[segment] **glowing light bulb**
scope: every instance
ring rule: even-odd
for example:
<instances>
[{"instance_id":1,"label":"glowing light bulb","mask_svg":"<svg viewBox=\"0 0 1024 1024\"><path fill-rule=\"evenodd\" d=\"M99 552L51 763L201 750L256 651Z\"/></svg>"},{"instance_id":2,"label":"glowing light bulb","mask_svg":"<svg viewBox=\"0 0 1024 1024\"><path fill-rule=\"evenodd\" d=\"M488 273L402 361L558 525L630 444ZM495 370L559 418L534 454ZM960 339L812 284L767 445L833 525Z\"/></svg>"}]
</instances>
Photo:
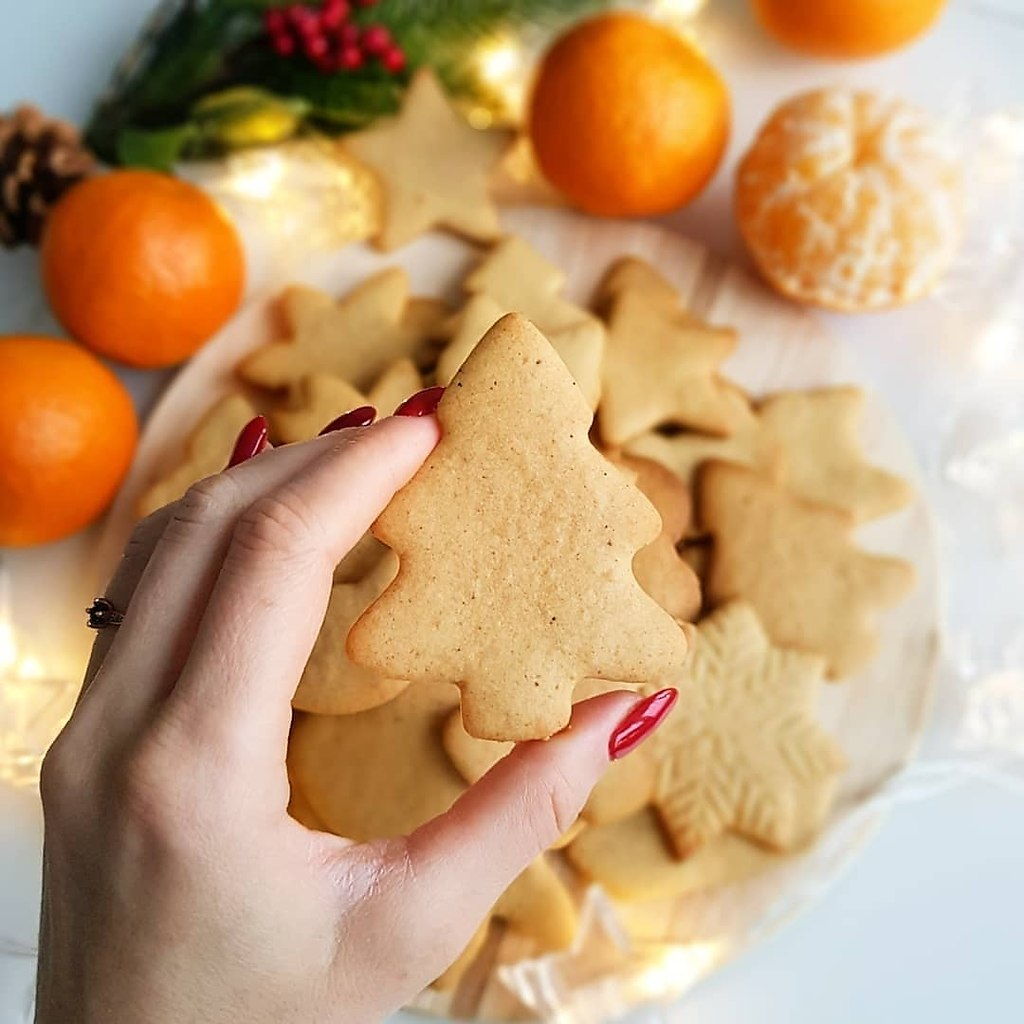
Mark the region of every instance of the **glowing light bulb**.
<instances>
[{"instance_id":1,"label":"glowing light bulb","mask_svg":"<svg viewBox=\"0 0 1024 1024\"><path fill-rule=\"evenodd\" d=\"M476 62L477 73L481 82L500 104L503 113L515 116L521 111L525 95L526 79L526 61L523 46L513 37L500 37L481 45L477 51Z\"/></svg>"},{"instance_id":2,"label":"glowing light bulb","mask_svg":"<svg viewBox=\"0 0 1024 1024\"><path fill-rule=\"evenodd\" d=\"M273 197L285 178L287 165L279 153L273 151L257 152L236 160L226 184L226 190L242 198L256 200L268 200Z\"/></svg>"},{"instance_id":3,"label":"glowing light bulb","mask_svg":"<svg viewBox=\"0 0 1024 1024\"><path fill-rule=\"evenodd\" d=\"M671 21L682 21L691 19L701 12L706 5L707 0L657 0L654 10L655 15Z\"/></svg>"},{"instance_id":4,"label":"glowing light bulb","mask_svg":"<svg viewBox=\"0 0 1024 1024\"><path fill-rule=\"evenodd\" d=\"M18 659L18 649L12 623L5 618L0 618L0 674L5 673L13 669Z\"/></svg>"}]
</instances>

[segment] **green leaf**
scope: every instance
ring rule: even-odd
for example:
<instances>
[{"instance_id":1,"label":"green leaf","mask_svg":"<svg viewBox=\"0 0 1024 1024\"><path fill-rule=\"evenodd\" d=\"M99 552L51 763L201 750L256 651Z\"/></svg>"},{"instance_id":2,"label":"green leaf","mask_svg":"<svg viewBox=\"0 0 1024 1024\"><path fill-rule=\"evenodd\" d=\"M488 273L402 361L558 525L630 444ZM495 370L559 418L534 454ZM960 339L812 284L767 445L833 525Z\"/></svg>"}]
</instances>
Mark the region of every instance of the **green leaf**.
<instances>
[{"instance_id":1,"label":"green leaf","mask_svg":"<svg viewBox=\"0 0 1024 1024\"><path fill-rule=\"evenodd\" d=\"M197 138L197 130L191 123L166 129L152 130L124 128L117 137L117 161L124 166L138 167L167 172L171 171L175 162L181 159L190 143Z\"/></svg>"}]
</instances>

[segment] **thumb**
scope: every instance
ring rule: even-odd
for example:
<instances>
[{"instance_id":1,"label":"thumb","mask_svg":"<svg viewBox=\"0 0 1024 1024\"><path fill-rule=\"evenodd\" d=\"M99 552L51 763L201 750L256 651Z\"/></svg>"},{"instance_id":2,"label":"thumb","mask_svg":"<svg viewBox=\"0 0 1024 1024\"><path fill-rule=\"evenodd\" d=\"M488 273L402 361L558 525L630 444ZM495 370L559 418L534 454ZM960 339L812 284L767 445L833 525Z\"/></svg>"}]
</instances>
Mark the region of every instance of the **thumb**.
<instances>
[{"instance_id":1,"label":"thumb","mask_svg":"<svg viewBox=\"0 0 1024 1024\"><path fill-rule=\"evenodd\" d=\"M613 692L576 705L569 726L550 740L521 743L473 786L448 811L411 834L404 849L418 884L434 908L443 907L450 927L455 931L470 930L488 913L501 894L524 869L563 834L575 820L612 759L626 755L652 732L674 706L678 691L671 688L640 700L630 692Z\"/></svg>"}]
</instances>

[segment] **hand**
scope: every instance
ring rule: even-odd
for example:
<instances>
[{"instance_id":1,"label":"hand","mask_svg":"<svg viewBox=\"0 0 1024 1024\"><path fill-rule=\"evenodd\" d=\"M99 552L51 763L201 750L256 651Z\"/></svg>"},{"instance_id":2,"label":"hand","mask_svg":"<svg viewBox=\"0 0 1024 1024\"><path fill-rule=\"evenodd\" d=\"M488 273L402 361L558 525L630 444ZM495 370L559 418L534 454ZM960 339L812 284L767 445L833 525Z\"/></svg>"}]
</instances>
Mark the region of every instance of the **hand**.
<instances>
[{"instance_id":1,"label":"hand","mask_svg":"<svg viewBox=\"0 0 1024 1024\"><path fill-rule=\"evenodd\" d=\"M619 751L650 728L636 726L635 696L616 692L578 706L569 730L547 742L522 744L442 816L405 838L360 845L304 828L289 817L285 753L291 717L290 702L326 610L335 566L432 450L439 436L436 419L392 417L366 429L341 429L311 442L266 452L193 487L185 497L139 524L107 594L126 615L121 627L100 632L77 709L44 762L41 784L46 826L37 1013L38 1024L295 1024L378 1021L414 996L454 960L504 888L573 821L608 762L610 735Z\"/></svg>"}]
</instances>

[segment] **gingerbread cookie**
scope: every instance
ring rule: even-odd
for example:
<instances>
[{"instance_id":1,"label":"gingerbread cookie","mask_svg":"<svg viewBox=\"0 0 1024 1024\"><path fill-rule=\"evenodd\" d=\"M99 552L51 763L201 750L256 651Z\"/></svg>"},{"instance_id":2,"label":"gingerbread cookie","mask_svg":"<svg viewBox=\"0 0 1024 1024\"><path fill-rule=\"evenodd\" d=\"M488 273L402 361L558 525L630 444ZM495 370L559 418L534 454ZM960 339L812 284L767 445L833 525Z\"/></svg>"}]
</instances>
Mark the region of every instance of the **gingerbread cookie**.
<instances>
[{"instance_id":1,"label":"gingerbread cookie","mask_svg":"<svg viewBox=\"0 0 1024 1024\"><path fill-rule=\"evenodd\" d=\"M548 331L546 336L573 376L590 406L595 409L600 396L601 364L603 353L603 332L594 320L581 319L562 327ZM451 340L441 352L436 367L436 381L444 387L451 381L470 353L484 335L502 316L515 311L506 308L485 292L473 296L451 325Z\"/></svg>"},{"instance_id":2,"label":"gingerbread cookie","mask_svg":"<svg viewBox=\"0 0 1024 1024\"><path fill-rule=\"evenodd\" d=\"M413 357L450 314L443 303L425 299L410 299L408 280L402 269L389 268L362 282L340 301L313 289L294 285L285 291L280 302L289 337L258 349L241 363L238 371L247 382L267 388L283 388L317 372L341 378L362 391L372 385L396 360Z\"/></svg>"},{"instance_id":3,"label":"gingerbread cookie","mask_svg":"<svg viewBox=\"0 0 1024 1024\"><path fill-rule=\"evenodd\" d=\"M912 501L913 493L908 484L900 478L866 462L860 446L859 429L864 400L863 391L854 387L833 387L815 390L782 392L768 397L760 406L759 417L765 432L785 453L783 479L787 490L801 498L841 508L861 522L899 510Z\"/></svg>"},{"instance_id":4,"label":"gingerbread cookie","mask_svg":"<svg viewBox=\"0 0 1024 1024\"><path fill-rule=\"evenodd\" d=\"M603 886L612 897L626 901L678 898L741 881L783 863L786 856L763 848L736 835L725 834L680 861L667 846L656 815L648 808L620 822L586 830L567 850L566 855L573 867L589 880Z\"/></svg>"},{"instance_id":5,"label":"gingerbread cookie","mask_svg":"<svg viewBox=\"0 0 1024 1024\"><path fill-rule=\"evenodd\" d=\"M404 681L384 678L373 672L351 662L346 653L346 639L352 624L393 580L397 572L397 557L386 551L360 582L334 583L324 622L293 699L295 709L323 715L348 715L381 705L391 700L409 684Z\"/></svg>"},{"instance_id":6,"label":"gingerbread cookie","mask_svg":"<svg viewBox=\"0 0 1024 1024\"><path fill-rule=\"evenodd\" d=\"M364 393L343 379L326 373L312 373L294 384L288 401L271 411L270 418L274 438L283 443L292 443L311 439L317 436L327 424L343 413L365 405L371 406L382 415L390 415L401 402L422 388L422 378L412 359L402 358L392 364L369 391Z\"/></svg>"},{"instance_id":7,"label":"gingerbread cookie","mask_svg":"<svg viewBox=\"0 0 1024 1024\"><path fill-rule=\"evenodd\" d=\"M785 458L781 441L767 431L760 417L740 390L730 385L725 385L735 411L735 430L729 437L711 437L697 433L685 432L668 435L653 431L641 435L626 443L623 448L625 453L654 460L667 468L692 487L698 469L704 462L715 459L747 466L770 478L780 479Z\"/></svg>"},{"instance_id":8,"label":"gingerbread cookie","mask_svg":"<svg viewBox=\"0 0 1024 1024\"><path fill-rule=\"evenodd\" d=\"M566 275L561 269L546 259L520 236L506 236L488 253L477 268L467 276L464 286L471 295L487 294L508 311L521 313L547 335L585 320L593 323L599 334L604 334L600 322L590 313L566 299L562 295L566 282Z\"/></svg>"},{"instance_id":9,"label":"gingerbread cookie","mask_svg":"<svg viewBox=\"0 0 1024 1024\"><path fill-rule=\"evenodd\" d=\"M800 799L818 800L814 790L830 793L844 761L840 750L813 719L824 662L819 656L772 647L752 607L733 601L702 621L686 679L679 684L679 704L651 744L659 767L652 801L676 855L684 858L729 830L774 849L792 850L804 838L806 827L800 812Z\"/></svg>"},{"instance_id":10,"label":"gingerbread cookie","mask_svg":"<svg viewBox=\"0 0 1024 1024\"><path fill-rule=\"evenodd\" d=\"M345 145L349 152L375 172L383 187L383 223L375 242L384 251L400 247L432 228L442 226L477 240L491 240L499 234L498 212L489 194L489 175L513 139L511 132L478 130L469 125L461 113L454 109L432 70L422 67L413 77L398 116L379 120L371 127L346 137Z\"/></svg>"},{"instance_id":11,"label":"gingerbread cookie","mask_svg":"<svg viewBox=\"0 0 1024 1024\"><path fill-rule=\"evenodd\" d=\"M508 740L545 738L564 727L570 715L572 689L584 677L660 684L676 678L687 657L687 640L679 625L641 589L632 573L632 556L660 533L660 519L650 503L589 443L590 410L561 360L540 333L521 316L504 317L479 343L447 389L438 409L443 438L417 474L398 494L373 528L376 535L400 554L400 575L349 632L349 652L354 660L390 678L451 679L460 685L466 730L478 738Z\"/></svg>"},{"instance_id":12,"label":"gingerbread cookie","mask_svg":"<svg viewBox=\"0 0 1024 1024\"><path fill-rule=\"evenodd\" d=\"M691 621L696 618L701 606L700 582L693 570L678 553L677 546L682 540L690 523L691 507L689 490L676 475L657 462L635 456L621 455L611 458L614 462L633 476L636 486L647 496L662 518L663 528L658 538L635 555L632 570L643 589L677 620Z\"/></svg>"},{"instance_id":13,"label":"gingerbread cookie","mask_svg":"<svg viewBox=\"0 0 1024 1024\"><path fill-rule=\"evenodd\" d=\"M642 287L620 290L610 307L599 420L602 439L611 446L620 445L655 427L666 424L696 429L720 436L728 436L741 424L734 399L718 372L721 363L732 354L737 340L733 330L708 326L696 320L680 307L672 307L662 300L652 300Z\"/></svg>"},{"instance_id":14,"label":"gingerbread cookie","mask_svg":"<svg viewBox=\"0 0 1024 1024\"><path fill-rule=\"evenodd\" d=\"M339 716L301 715L296 718L289 746L288 765L295 786L303 795L310 809L332 833L361 842L404 835L447 810L466 787L449 763L440 745L440 730L451 711L458 706L458 691L453 685L436 683L410 686L390 702L357 714Z\"/></svg>"},{"instance_id":15,"label":"gingerbread cookie","mask_svg":"<svg viewBox=\"0 0 1024 1024\"><path fill-rule=\"evenodd\" d=\"M296 382L292 388L288 402L272 410L269 416L273 435L280 443L295 443L315 438L329 422L342 413L369 404L366 396L344 379L325 373L313 373Z\"/></svg>"},{"instance_id":16,"label":"gingerbread cookie","mask_svg":"<svg viewBox=\"0 0 1024 1024\"><path fill-rule=\"evenodd\" d=\"M710 462L702 468L699 483L699 519L714 537L714 548L705 584L707 598L715 605L739 598L752 604L774 643L824 655L828 678L837 679L850 675L872 658L878 642L871 620L872 613L898 602L914 585L914 568L902 560L865 553L852 545L853 518L843 511L794 497L774 483L745 468L721 462Z\"/></svg>"},{"instance_id":17,"label":"gingerbread cookie","mask_svg":"<svg viewBox=\"0 0 1024 1024\"><path fill-rule=\"evenodd\" d=\"M368 403L376 409L381 416L389 416L404 400L423 388L423 378L415 362L407 357L396 361L385 371L370 390L367 396Z\"/></svg>"},{"instance_id":18,"label":"gingerbread cookie","mask_svg":"<svg viewBox=\"0 0 1024 1024\"><path fill-rule=\"evenodd\" d=\"M144 492L138 502L139 515L144 516L182 497L191 485L224 469L229 459L240 431L258 413L245 396L235 393L221 400L207 412L186 443L184 457L175 469Z\"/></svg>"},{"instance_id":19,"label":"gingerbread cookie","mask_svg":"<svg viewBox=\"0 0 1024 1024\"><path fill-rule=\"evenodd\" d=\"M594 305L604 315L619 295L628 291L641 293L650 301L678 310L680 306L680 296L674 286L648 263L636 256L627 256L616 261L606 273L595 296Z\"/></svg>"}]
</instances>

